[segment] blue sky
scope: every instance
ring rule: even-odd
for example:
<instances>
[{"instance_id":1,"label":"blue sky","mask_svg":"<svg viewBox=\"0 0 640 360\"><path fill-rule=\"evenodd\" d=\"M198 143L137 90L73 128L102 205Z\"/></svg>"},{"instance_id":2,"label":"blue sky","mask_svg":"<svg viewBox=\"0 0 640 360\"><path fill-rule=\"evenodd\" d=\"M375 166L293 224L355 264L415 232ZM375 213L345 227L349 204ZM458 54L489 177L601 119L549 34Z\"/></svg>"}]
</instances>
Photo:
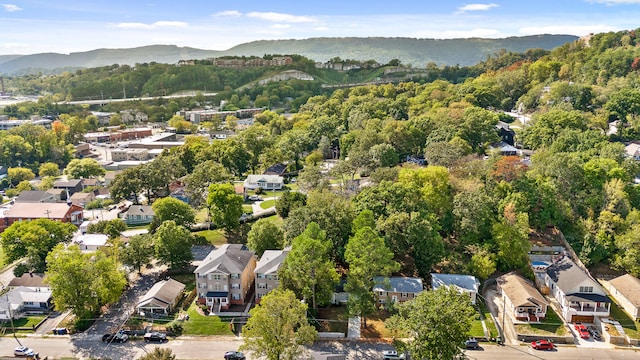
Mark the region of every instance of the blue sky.
<instances>
[{"instance_id":1,"label":"blue sky","mask_svg":"<svg viewBox=\"0 0 640 360\"><path fill-rule=\"evenodd\" d=\"M423 0L351 0L297 1L279 0L188 0L180 1L158 0L0 0L0 54L28 54L44 52L68 53L103 48L123 48L157 44L170 44L217 50L225 50L238 44L255 40L300 39L315 37L382 37L449 38L479 37L494 38L548 33L580 35L640 28L640 0L497 0L493 1Z\"/></svg>"}]
</instances>

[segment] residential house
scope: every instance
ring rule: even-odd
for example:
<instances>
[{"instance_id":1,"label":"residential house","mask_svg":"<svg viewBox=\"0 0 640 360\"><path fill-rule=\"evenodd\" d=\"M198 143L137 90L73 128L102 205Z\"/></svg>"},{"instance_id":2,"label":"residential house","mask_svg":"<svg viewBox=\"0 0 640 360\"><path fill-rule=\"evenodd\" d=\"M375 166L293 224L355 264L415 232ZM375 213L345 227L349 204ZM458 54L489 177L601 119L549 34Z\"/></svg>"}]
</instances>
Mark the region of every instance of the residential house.
<instances>
[{"instance_id":1,"label":"residential house","mask_svg":"<svg viewBox=\"0 0 640 360\"><path fill-rule=\"evenodd\" d=\"M24 287L36 291L50 291L49 285L44 283L44 279L45 275L42 273L24 273L19 277L15 277L9 282L8 287L11 288Z\"/></svg>"},{"instance_id":2,"label":"residential house","mask_svg":"<svg viewBox=\"0 0 640 360\"><path fill-rule=\"evenodd\" d=\"M509 124L501 121L498 121L497 125L496 123L496 128L498 132L498 136L501 138L504 143L511 145L515 145L515 131L509 127Z\"/></svg>"},{"instance_id":3,"label":"residential house","mask_svg":"<svg viewBox=\"0 0 640 360\"><path fill-rule=\"evenodd\" d=\"M248 175L244 182L244 187L248 189L253 190L260 188L264 190L278 190L282 189L284 182L284 177L277 175Z\"/></svg>"},{"instance_id":4,"label":"residential house","mask_svg":"<svg viewBox=\"0 0 640 360\"><path fill-rule=\"evenodd\" d=\"M54 182L53 187L55 189L62 189L67 191L69 197L70 196L77 192L81 192L83 188L82 185L82 179L71 179L67 180L58 180Z\"/></svg>"},{"instance_id":5,"label":"residential house","mask_svg":"<svg viewBox=\"0 0 640 360\"><path fill-rule=\"evenodd\" d=\"M91 192L77 192L72 195L69 199L69 201L73 204L84 208L88 203L96 199L95 193Z\"/></svg>"},{"instance_id":6,"label":"residential house","mask_svg":"<svg viewBox=\"0 0 640 360\"><path fill-rule=\"evenodd\" d=\"M290 251L290 249L286 249L284 250L266 250L258 262L254 271L255 277L255 301L257 305L260 301L260 299L273 289L277 288L279 284L278 271L283 264L286 257Z\"/></svg>"},{"instance_id":7,"label":"residential house","mask_svg":"<svg viewBox=\"0 0 640 360\"><path fill-rule=\"evenodd\" d=\"M246 188L241 184L234 184L234 186L235 194L243 196L244 201L247 201L249 194L248 196L247 188Z\"/></svg>"},{"instance_id":8,"label":"residential house","mask_svg":"<svg viewBox=\"0 0 640 360\"><path fill-rule=\"evenodd\" d=\"M629 143L625 148L625 152L627 156L637 161L640 161L640 144L633 143Z\"/></svg>"},{"instance_id":9,"label":"residential house","mask_svg":"<svg viewBox=\"0 0 640 360\"><path fill-rule=\"evenodd\" d=\"M590 275L590 274L576 264L568 257L564 257L547 268L544 284L549 289L549 294L555 298L560 304L562 311L562 317L569 322L586 322L590 323L594 321L594 317L609 317L611 300L607 296L605 291Z\"/></svg>"},{"instance_id":10,"label":"residential house","mask_svg":"<svg viewBox=\"0 0 640 360\"><path fill-rule=\"evenodd\" d=\"M196 287L198 294L198 302L209 307L211 312L229 309L232 304L244 304L248 301L254 282L254 273L256 266L256 260L255 253L247 249L243 244L225 244L209 253L194 272L196 277Z\"/></svg>"},{"instance_id":11,"label":"residential house","mask_svg":"<svg viewBox=\"0 0 640 360\"><path fill-rule=\"evenodd\" d=\"M460 274L445 274L431 273L431 286L433 290L435 290L442 286L450 287L450 286L455 288L462 293L467 293L470 297L472 304L476 304L476 300L480 285L479 280L473 276Z\"/></svg>"},{"instance_id":12,"label":"residential house","mask_svg":"<svg viewBox=\"0 0 640 360\"><path fill-rule=\"evenodd\" d=\"M414 298L424 290L422 279L410 277L375 277L373 291L378 297L378 304L405 302Z\"/></svg>"},{"instance_id":13,"label":"residential house","mask_svg":"<svg viewBox=\"0 0 640 360\"><path fill-rule=\"evenodd\" d=\"M12 318L21 317L23 312L45 312L52 309L52 295L51 291L38 291L25 287L17 287L11 289L0 297L0 320L8 320Z\"/></svg>"},{"instance_id":14,"label":"residential house","mask_svg":"<svg viewBox=\"0 0 640 360\"><path fill-rule=\"evenodd\" d=\"M109 238L107 234L83 234L76 237L73 242L79 246L80 250L89 252L93 251L97 251L101 247L106 246Z\"/></svg>"},{"instance_id":15,"label":"residential house","mask_svg":"<svg viewBox=\"0 0 640 360\"><path fill-rule=\"evenodd\" d=\"M346 284L346 278L342 277L336 286L332 295L331 304L338 305L346 305L348 301L349 297L349 294L344 288Z\"/></svg>"},{"instance_id":16,"label":"residential house","mask_svg":"<svg viewBox=\"0 0 640 360\"><path fill-rule=\"evenodd\" d=\"M625 274L609 281L610 286L609 291L611 295L630 316L637 321L640 320L640 279L637 278L629 274Z\"/></svg>"},{"instance_id":17,"label":"residential house","mask_svg":"<svg viewBox=\"0 0 640 360\"><path fill-rule=\"evenodd\" d=\"M512 271L497 278L497 284L502 294L504 305L507 313L515 320L529 322L538 322L546 317L547 308L549 304L542 294L537 290L533 284L521 276Z\"/></svg>"},{"instance_id":18,"label":"residential house","mask_svg":"<svg viewBox=\"0 0 640 360\"><path fill-rule=\"evenodd\" d=\"M0 166L0 179L7 177L8 169L6 166Z\"/></svg>"},{"instance_id":19,"label":"residential house","mask_svg":"<svg viewBox=\"0 0 640 360\"><path fill-rule=\"evenodd\" d=\"M131 205L128 210L121 215L122 219L124 220L127 225L139 225L150 224L153 220L155 216L152 206L148 205Z\"/></svg>"},{"instance_id":20,"label":"residential house","mask_svg":"<svg viewBox=\"0 0 640 360\"><path fill-rule=\"evenodd\" d=\"M136 305L136 309L138 313L143 315L159 313L164 314L168 314L172 312L177 304L182 298L185 287L185 285L173 279L169 279L158 282L146 293Z\"/></svg>"},{"instance_id":21,"label":"residential house","mask_svg":"<svg viewBox=\"0 0 640 360\"><path fill-rule=\"evenodd\" d=\"M59 193L57 194L52 191L30 190L20 191L20 194L16 197L15 202L18 203L50 203L61 202L62 200ZM50 190L55 190L54 188Z\"/></svg>"},{"instance_id":22,"label":"residential house","mask_svg":"<svg viewBox=\"0 0 640 360\"><path fill-rule=\"evenodd\" d=\"M104 176L104 184L105 186L109 186L113 180L114 180L116 175L120 173L122 171L108 171Z\"/></svg>"},{"instance_id":23,"label":"residential house","mask_svg":"<svg viewBox=\"0 0 640 360\"><path fill-rule=\"evenodd\" d=\"M71 223L77 226L83 223L83 209L77 205L62 203L15 203L9 210L4 213L4 219L0 219L0 231L2 231L12 224L17 221L32 220L46 218L63 222Z\"/></svg>"}]
</instances>

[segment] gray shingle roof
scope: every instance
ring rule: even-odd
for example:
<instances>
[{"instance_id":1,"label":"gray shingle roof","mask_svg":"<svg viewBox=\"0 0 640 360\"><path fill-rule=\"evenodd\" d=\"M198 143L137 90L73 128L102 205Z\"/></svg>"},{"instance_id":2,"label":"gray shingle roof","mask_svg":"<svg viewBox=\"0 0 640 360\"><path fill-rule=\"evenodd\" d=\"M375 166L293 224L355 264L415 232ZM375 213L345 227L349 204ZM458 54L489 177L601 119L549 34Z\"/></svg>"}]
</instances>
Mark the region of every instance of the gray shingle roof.
<instances>
[{"instance_id":1,"label":"gray shingle roof","mask_svg":"<svg viewBox=\"0 0 640 360\"><path fill-rule=\"evenodd\" d=\"M535 306L548 305L548 302L532 284L518 274L512 272L501 276L496 280L503 292L511 301L514 306Z\"/></svg>"},{"instance_id":2,"label":"gray shingle roof","mask_svg":"<svg viewBox=\"0 0 640 360\"><path fill-rule=\"evenodd\" d=\"M225 244L220 247L211 251L194 272L198 274L207 274L213 272L221 272L227 274L241 274L255 254L253 251L248 250L243 244Z\"/></svg>"},{"instance_id":3,"label":"gray shingle roof","mask_svg":"<svg viewBox=\"0 0 640 360\"><path fill-rule=\"evenodd\" d=\"M266 250L258 262L254 271L254 273L272 274L277 273L278 270L283 263L290 249L283 250Z\"/></svg>"},{"instance_id":4,"label":"gray shingle roof","mask_svg":"<svg viewBox=\"0 0 640 360\"><path fill-rule=\"evenodd\" d=\"M557 287L565 293L575 287L575 285L587 280L589 280L595 283L591 276L578 266L568 257L564 257L547 268L546 273L556 284Z\"/></svg>"},{"instance_id":5,"label":"gray shingle roof","mask_svg":"<svg viewBox=\"0 0 640 360\"><path fill-rule=\"evenodd\" d=\"M629 274L626 274L619 277L610 280L610 284L630 302L636 307L640 307L640 279L637 278Z\"/></svg>"},{"instance_id":6,"label":"gray shingle roof","mask_svg":"<svg viewBox=\"0 0 640 360\"><path fill-rule=\"evenodd\" d=\"M167 279L169 280L164 280L157 283L149 290L137 304L138 307L147 305L152 302L157 304L160 303L165 305L162 306L167 306L175 301L178 296L184 291L185 285L173 279Z\"/></svg>"},{"instance_id":7,"label":"gray shingle roof","mask_svg":"<svg viewBox=\"0 0 640 360\"><path fill-rule=\"evenodd\" d=\"M384 283L387 278L383 277L375 277L373 291L385 291L403 293L418 293L423 291L423 284L422 279L418 278L408 277L388 277L389 284L388 288Z\"/></svg>"},{"instance_id":8,"label":"gray shingle roof","mask_svg":"<svg viewBox=\"0 0 640 360\"><path fill-rule=\"evenodd\" d=\"M462 289L471 291L478 292L480 284L477 278L473 276L469 275L457 274L445 274L431 273L432 282L431 283L434 290L442 286L456 286Z\"/></svg>"}]
</instances>

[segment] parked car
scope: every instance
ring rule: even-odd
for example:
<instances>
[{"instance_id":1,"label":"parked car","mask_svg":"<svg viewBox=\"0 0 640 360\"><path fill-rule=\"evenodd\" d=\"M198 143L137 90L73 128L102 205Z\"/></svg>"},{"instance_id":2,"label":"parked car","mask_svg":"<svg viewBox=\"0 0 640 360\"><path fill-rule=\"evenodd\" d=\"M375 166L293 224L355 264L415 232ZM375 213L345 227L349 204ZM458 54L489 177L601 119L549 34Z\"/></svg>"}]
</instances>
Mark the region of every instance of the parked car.
<instances>
[{"instance_id":1,"label":"parked car","mask_svg":"<svg viewBox=\"0 0 640 360\"><path fill-rule=\"evenodd\" d=\"M263 200L260 196L256 195L251 195L250 197L249 195L249 200L254 201L261 201Z\"/></svg>"},{"instance_id":2,"label":"parked car","mask_svg":"<svg viewBox=\"0 0 640 360\"><path fill-rule=\"evenodd\" d=\"M102 338L102 341L111 343L112 342L123 343L127 341L129 337L128 335L123 332L119 331L121 332L114 333L104 334Z\"/></svg>"},{"instance_id":3,"label":"parked car","mask_svg":"<svg viewBox=\"0 0 640 360\"><path fill-rule=\"evenodd\" d=\"M394 360L405 359L405 354L397 354L399 353L395 350L384 350L383 353L383 359L386 360Z\"/></svg>"},{"instance_id":4,"label":"parked car","mask_svg":"<svg viewBox=\"0 0 640 360\"><path fill-rule=\"evenodd\" d=\"M14 349L14 356L23 357L27 357L38 358L39 354L37 353L32 349L25 346L19 346Z\"/></svg>"},{"instance_id":5,"label":"parked car","mask_svg":"<svg viewBox=\"0 0 640 360\"><path fill-rule=\"evenodd\" d=\"M598 330L593 326L589 326L588 329L588 330L590 334L595 340L600 341L602 340L602 337Z\"/></svg>"},{"instance_id":6,"label":"parked car","mask_svg":"<svg viewBox=\"0 0 640 360\"><path fill-rule=\"evenodd\" d=\"M474 338L469 338L469 339L465 341L465 345L466 349L471 349L475 350L480 348L478 341Z\"/></svg>"},{"instance_id":7,"label":"parked car","mask_svg":"<svg viewBox=\"0 0 640 360\"><path fill-rule=\"evenodd\" d=\"M244 360L246 359L244 354L242 352L232 351L227 351L224 355L224 359L227 360Z\"/></svg>"},{"instance_id":8,"label":"parked car","mask_svg":"<svg viewBox=\"0 0 640 360\"><path fill-rule=\"evenodd\" d=\"M166 334L157 332L149 332L151 333L146 333L144 336L144 340L147 342L163 342L167 340L167 338Z\"/></svg>"},{"instance_id":9,"label":"parked car","mask_svg":"<svg viewBox=\"0 0 640 360\"><path fill-rule=\"evenodd\" d=\"M579 336L583 339L589 339L591 336L585 325L581 323L574 323L574 327L578 333Z\"/></svg>"},{"instance_id":10,"label":"parked car","mask_svg":"<svg viewBox=\"0 0 640 360\"><path fill-rule=\"evenodd\" d=\"M540 350L553 350L554 348L554 344L550 341L546 340L542 339L544 340L539 340L531 342L531 346L533 349Z\"/></svg>"}]
</instances>

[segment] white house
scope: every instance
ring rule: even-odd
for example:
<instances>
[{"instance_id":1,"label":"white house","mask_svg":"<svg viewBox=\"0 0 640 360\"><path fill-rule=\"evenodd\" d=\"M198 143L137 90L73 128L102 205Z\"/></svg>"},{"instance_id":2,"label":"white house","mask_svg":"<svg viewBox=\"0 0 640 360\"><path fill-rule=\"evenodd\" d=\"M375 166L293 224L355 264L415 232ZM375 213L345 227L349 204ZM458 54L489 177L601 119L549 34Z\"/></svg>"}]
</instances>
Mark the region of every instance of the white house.
<instances>
[{"instance_id":1,"label":"white house","mask_svg":"<svg viewBox=\"0 0 640 360\"><path fill-rule=\"evenodd\" d=\"M431 285L434 291L435 290L442 286L452 286L462 293L468 293L470 297L472 304L476 304L476 300L480 285L479 280L473 276L460 274L445 274L431 273Z\"/></svg>"},{"instance_id":2,"label":"white house","mask_svg":"<svg viewBox=\"0 0 640 360\"><path fill-rule=\"evenodd\" d=\"M609 291L611 295L624 309L631 317L637 321L640 320L640 279L637 278L629 274L625 274L609 281L610 286Z\"/></svg>"},{"instance_id":3,"label":"white house","mask_svg":"<svg viewBox=\"0 0 640 360\"><path fill-rule=\"evenodd\" d=\"M248 175L244 182L244 188L254 190L260 188L264 190L278 190L282 189L284 183L284 179L282 176L274 175Z\"/></svg>"},{"instance_id":4,"label":"white house","mask_svg":"<svg viewBox=\"0 0 640 360\"><path fill-rule=\"evenodd\" d=\"M19 277L16 277L11 280L8 285L9 288L13 288L24 287L36 291L51 291L49 285L44 283L44 279L45 275L42 273L25 273Z\"/></svg>"},{"instance_id":5,"label":"white house","mask_svg":"<svg viewBox=\"0 0 640 360\"><path fill-rule=\"evenodd\" d=\"M632 143L631 143L625 147L625 152L627 156L637 161L640 161L640 144Z\"/></svg>"},{"instance_id":6,"label":"white house","mask_svg":"<svg viewBox=\"0 0 640 360\"><path fill-rule=\"evenodd\" d=\"M156 283L141 299L136 306L137 313L151 314L158 313L163 314L167 314L173 311L178 302L181 300L185 287L185 285L173 279L167 279Z\"/></svg>"},{"instance_id":7,"label":"white house","mask_svg":"<svg viewBox=\"0 0 640 360\"><path fill-rule=\"evenodd\" d=\"M584 270L578 266L568 257L564 257L547 268L544 280L545 285L549 290L549 294L553 296L558 301L561 306L563 318L569 322L593 322L595 317L605 317L609 316L611 300L607 296L605 290Z\"/></svg>"},{"instance_id":8,"label":"white house","mask_svg":"<svg viewBox=\"0 0 640 360\"><path fill-rule=\"evenodd\" d=\"M373 291L378 297L378 304L391 303L399 303L411 300L424 290L422 279L411 277L375 277Z\"/></svg>"},{"instance_id":9,"label":"white house","mask_svg":"<svg viewBox=\"0 0 640 360\"><path fill-rule=\"evenodd\" d=\"M38 291L25 287L20 286L12 289L0 297L0 320L7 320L11 318L16 318L21 312L28 311L49 311L52 307L52 295L51 291Z\"/></svg>"}]
</instances>

